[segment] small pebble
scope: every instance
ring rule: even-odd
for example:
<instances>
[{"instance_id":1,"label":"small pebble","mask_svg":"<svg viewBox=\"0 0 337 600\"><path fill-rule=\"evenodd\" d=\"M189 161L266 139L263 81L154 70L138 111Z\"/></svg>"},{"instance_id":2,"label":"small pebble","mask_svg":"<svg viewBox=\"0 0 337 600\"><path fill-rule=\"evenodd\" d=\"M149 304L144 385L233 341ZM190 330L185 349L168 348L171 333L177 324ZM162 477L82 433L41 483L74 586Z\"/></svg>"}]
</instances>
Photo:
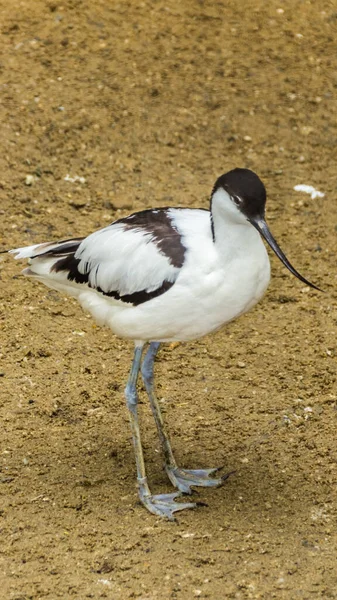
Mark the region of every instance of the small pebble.
<instances>
[{"instance_id":1,"label":"small pebble","mask_svg":"<svg viewBox=\"0 0 337 600\"><path fill-rule=\"evenodd\" d=\"M27 186L31 186L34 183L35 179L33 175L27 175L25 179L25 183Z\"/></svg>"}]
</instances>

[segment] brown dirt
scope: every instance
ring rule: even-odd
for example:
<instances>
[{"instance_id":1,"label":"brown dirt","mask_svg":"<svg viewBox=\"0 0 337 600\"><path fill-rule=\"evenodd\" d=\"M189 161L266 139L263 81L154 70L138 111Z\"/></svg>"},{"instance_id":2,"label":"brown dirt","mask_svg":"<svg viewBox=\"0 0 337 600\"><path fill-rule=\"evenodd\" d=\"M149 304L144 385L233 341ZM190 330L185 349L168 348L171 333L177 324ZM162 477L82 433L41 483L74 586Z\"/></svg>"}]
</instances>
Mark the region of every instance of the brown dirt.
<instances>
[{"instance_id":1,"label":"brown dirt","mask_svg":"<svg viewBox=\"0 0 337 600\"><path fill-rule=\"evenodd\" d=\"M235 166L253 167L266 182L269 194L268 218L276 237L301 272L324 288L325 295L305 288L272 257L273 277L268 293L257 308L215 336L190 344L164 347L157 363L158 386L177 455L183 467L224 465L226 471L237 470L221 489L201 491L198 498L209 506L179 514L178 523L163 522L148 513L137 503L134 462L123 392L132 346L95 326L75 302L21 277L19 265L5 258L1 261L1 423L1 598L17 600L66 598L154 599L233 598L294 599L337 598L336 467L336 276L337 16L335 3L294 0L254 0L109 2L82 0L1 2L0 6L1 39L0 170L1 247L14 247L89 232L128 212L156 205L207 206L210 189L217 175ZM154 491L171 490L163 472L156 434L143 393L142 416L148 469ZM298 183L312 184L327 194L320 201L292 190ZM86 183L64 181L65 175L85 177Z\"/></svg>"}]
</instances>

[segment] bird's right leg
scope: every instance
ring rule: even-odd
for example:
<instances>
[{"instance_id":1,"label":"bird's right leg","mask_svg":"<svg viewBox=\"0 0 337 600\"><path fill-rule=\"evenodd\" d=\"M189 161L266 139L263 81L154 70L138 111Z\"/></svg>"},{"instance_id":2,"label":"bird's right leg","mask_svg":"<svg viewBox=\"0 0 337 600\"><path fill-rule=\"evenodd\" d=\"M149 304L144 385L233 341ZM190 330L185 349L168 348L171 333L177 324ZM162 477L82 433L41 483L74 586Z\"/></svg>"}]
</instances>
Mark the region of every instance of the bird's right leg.
<instances>
[{"instance_id":1,"label":"bird's right leg","mask_svg":"<svg viewBox=\"0 0 337 600\"><path fill-rule=\"evenodd\" d=\"M178 503L174 501L176 497L181 496L180 492L168 494L152 495L149 488L147 480L138 419L138 412L137 407L138 403L137 382L142 354L143 344L135 346L134 355L128 381L125 390L126 403L128 407L137 469L137 481L140 500L143 504L151 513L174 520L173 513L186 508L193 508L197 505L194 503Z\"/></svg>"},{"instance_id":2,"label":"bird's right leg","mask_svg":"<svg viewBox=\"0 0 337 600\"><path fill-rule=\"evenodd\" d=\"M160 406L155 392L154 383L154 361L160 345L158 342L151 342L149 348L146 353L142 365L141 370L146 389L156 424L164 456L165 466L166 471L170 480L174 486L184 493L191 494L193 486L210 487L217 487L222 485L224 481L228 478L229 474L215 478L211 477L221 469L217 468L190 470L178 467L174 456L161 412Z\"/></svg>"}]
</instances>

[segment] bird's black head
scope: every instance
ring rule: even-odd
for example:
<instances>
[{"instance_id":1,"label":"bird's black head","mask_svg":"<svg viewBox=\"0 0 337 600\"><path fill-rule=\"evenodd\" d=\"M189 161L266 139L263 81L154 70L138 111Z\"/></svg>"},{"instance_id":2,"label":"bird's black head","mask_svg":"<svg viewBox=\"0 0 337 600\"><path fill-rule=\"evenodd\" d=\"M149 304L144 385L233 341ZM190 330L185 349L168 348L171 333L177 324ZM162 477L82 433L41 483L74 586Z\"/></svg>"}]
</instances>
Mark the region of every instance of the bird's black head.
<instances>
[{"instance_id":1,"label":"bird's black head","mask_svg":"<svg viewBox=\"0 0 337 600\"><path fill-rule=\"evenodd\" d=\"M213 203L216 202L218 206L223 207L223 217L234 223L242 225L250 223L263 237L278 257L289 270L301 281L315 289L320 289L304 278L291 264L272 235L265 220L266 190L264 185L258 176L252 171L248 169L236 168L220 176L215 183L212 193L211 210L213 222L213 236L214 234L214 224Z\"/></svg>"},{"instance_id":2,"label":"bird's black head","mask_svg":"<svg viewBox=\"0 0 337 600\"><path fill-rule=\"evenodd\" d=\"M254 172L248 169L240 168L236 168L220 176L215 183L212 194L212 197L220 187L225 190L243 215L249 220L255 217L264 218L266 199L266 190L264 184Z\"/></svg>"}]
</instances>

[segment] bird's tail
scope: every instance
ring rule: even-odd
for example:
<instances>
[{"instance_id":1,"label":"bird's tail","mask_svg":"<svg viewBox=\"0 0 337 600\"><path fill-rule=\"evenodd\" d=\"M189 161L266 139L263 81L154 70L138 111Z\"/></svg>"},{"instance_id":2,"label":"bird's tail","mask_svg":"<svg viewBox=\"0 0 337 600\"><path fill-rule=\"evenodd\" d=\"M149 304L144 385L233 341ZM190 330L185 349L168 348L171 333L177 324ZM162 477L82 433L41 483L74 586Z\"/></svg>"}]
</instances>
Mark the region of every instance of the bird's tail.
<instances>
[{"instance_id":1,"label":"bird's tail","mask_svg":"<svg viewBox=\"0 0 337 600\"><path fill-rule=\"evenodd\" d=\"M81 238L72 239L62 240L58 242L49 242L13 249L1 252L8 252L14 255L14 259L29 259L30 262L37 258L41 259L59 258L75 252L82 240Z\"/></svg>"},{"instance_id":2,"label":"bird's tail","mask_svg":"<svg viewBox=\"0 0 337 600\"><path fill-rule=\"evenodd\" d=\"M57 242L48 242L14 249L7 251L11 254L13 254L15 259L28 259L28 267L23 270L24 275L40 280L49 287L72 294L76 293L71 289L79 286L74 286L73 281L69 281L69 265L72 266L74 262L78 262L74 257L75 253L79 246L83 238L76 238L64 240Z\"/></svg>"}]
</instances>

